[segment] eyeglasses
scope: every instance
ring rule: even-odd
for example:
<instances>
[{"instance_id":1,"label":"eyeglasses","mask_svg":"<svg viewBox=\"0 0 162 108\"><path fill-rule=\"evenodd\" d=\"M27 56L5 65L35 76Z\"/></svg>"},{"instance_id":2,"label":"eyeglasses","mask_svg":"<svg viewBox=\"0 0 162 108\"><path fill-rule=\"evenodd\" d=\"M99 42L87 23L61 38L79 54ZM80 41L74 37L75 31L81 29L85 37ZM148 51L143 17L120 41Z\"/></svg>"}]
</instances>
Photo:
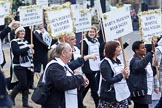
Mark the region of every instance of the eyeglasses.
<instances>
[{"instance_id":1,"label":"eyeglasses","mask_svg":"<svg viewBox=\"0 0 162 108\"><path fill-rule=\"evenodd\" d=\"M76 40L76 38L71 38L73 39L69 39L72 40Z\"/></svg>"}]
</instances>

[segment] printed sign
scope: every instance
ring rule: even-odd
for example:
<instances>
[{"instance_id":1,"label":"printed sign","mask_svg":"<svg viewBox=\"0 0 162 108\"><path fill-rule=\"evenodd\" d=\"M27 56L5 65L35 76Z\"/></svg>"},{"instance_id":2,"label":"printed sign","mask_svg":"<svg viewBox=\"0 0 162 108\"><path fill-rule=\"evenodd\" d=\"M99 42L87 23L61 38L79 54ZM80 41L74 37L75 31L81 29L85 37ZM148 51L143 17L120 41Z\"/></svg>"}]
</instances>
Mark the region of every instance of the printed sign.
<instances>
[{"instance_id":1,"label":"printed sign","mask_svg":"<svg viewBox=\"0 0 162 108\"><path fill-rule=\"evenodd\" d=\"M91 20L92 18L91 11L86 9L81 11L80 10L75 12L76 13L73 13L74 26L75 30L76 33L88 31L90 30L92 25L91 24Z\"/></svg>"},{"instance_id":2,"label":"printed sign","mask_svg":"<svg viewBox=\"0 0 162 108\"><path fill-rule=\"evenodd\" d=\"M103 24L105 33L106 41L110 41L111 40L116 39L123 36L128 34L132 32L133 32L132 24L129 8L127 7L122 7L124 8L119 8L115 10L108 12L104 14L103 15Z\"/></svg>"},{"instance_id":3,"label":"printed sign","mask_svg":"<svg viewBox=\"0 0 162 108\"><path fill-rule=\"evenodd\" d=\"M0 25L4 25L4 16L5 12L4 7L4 3L2 2L0 2L0 11L1 9L0 16Z\"/></svg>"},{"instance_id":4,"label":"printed sign","mask_svg":"<svg viewBox=\"0 0 162 108\"><path fill-rule=\"evenodd\" d=\"M41 8L44 8L48 7L48 0L36 0L36 4L41 6Z\"/></svg>"},{"instance_id":5,"label":"printed sign","mask_svg":"<svg viewBox=\"0 0 162 108\"><path fill-rule=\"evenodd\" d=\"M140 29L142 37L143 40L146 41L150 41L153 36L157 36L162 35L162 28L161 23L162 25L161 18L161 14L160 10L150 10L152 11L148 11L144 13L141 12L139 17L140 21Z\"/></svg>"},{"instance_id":6,"label":"printed sign","mask_svg":"<svg viewBox=\"0 0 162 108\"><path fill-rule=\"evenodd\" d=\"M74 31L73 28L73 23L72 19L70 6L68 7L64 7L59 9L47 10L46 13L47 18L46 21L48 25L48 30L50 34L51 34L53 38L58 38L56 37L62 36L68 33L72 33Z\"/></svg>"},{"instance_id":7,"label":"printed sign","mask_svg":"<svg viewBox=\"0 0 162 108\"><path fill-rule=\"evenodd\" d=\"M41 24L43 21L43 14L42 16L43 12L42 13L43 10L39 7L41 6L32 5L34 6L30 6L20 7L20 25L24 27L29 26Z\"/></svg>"},{"instance_id":8,"label":"printed sign","mask_svg":"<svg viewBox=\"0 0 162 108\"><path fill-rule=\"evenodd\" d=\"M10 7L11 3L9 2L5 2L3 6L4 6L4 11L5 13L3 14L8 15L10 14Z\"/></svg>"}]
</instances>

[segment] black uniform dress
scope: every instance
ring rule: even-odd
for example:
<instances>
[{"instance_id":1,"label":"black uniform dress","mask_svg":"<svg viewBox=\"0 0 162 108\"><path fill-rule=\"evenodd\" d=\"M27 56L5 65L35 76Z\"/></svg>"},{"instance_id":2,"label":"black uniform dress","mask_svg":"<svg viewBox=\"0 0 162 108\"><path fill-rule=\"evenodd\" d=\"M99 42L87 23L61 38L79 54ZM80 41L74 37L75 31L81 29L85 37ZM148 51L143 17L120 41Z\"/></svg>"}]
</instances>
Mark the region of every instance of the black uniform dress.
<instances>
[{"instance_id":1,"label":"black uniform dress","mask_svg":"<svg viewBox=\"0 0 162 108\"><path fill-rule=\"evenodd\" d=\"M22 92L22 96L23 106L29 105L28 104L28 97L30 81L32 75L32 71L31 73L30 68L32 66L25 66L25 67L19 64L22 64L19 62L25 63L29 61L31 59L27 59L30 58L29 55L29 47L25 45L28 43L28 42L22 39L18 38L13 40L12 39L11 46L11 50L13 54L13 62L12 60L13 66L13 70L18 80L18 84L14 87L10 95L11 95L11 99L12 97L13 101L16 96L20 91ZM21 57L21 61L20 59Z\"/></svg>"}]
</instances>

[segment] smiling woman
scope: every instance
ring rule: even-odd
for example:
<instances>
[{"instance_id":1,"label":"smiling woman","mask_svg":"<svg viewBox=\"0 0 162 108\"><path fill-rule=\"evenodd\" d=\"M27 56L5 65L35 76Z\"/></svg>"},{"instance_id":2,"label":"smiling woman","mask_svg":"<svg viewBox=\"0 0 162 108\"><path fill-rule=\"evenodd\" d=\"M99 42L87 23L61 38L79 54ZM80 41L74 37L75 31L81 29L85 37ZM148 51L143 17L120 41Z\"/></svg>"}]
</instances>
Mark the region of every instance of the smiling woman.
<instances>
[{"instance_id":1,"label":"smiling woman","mask_svg":"<svg viewBox=\"0 0 162 108\"><path fill-rule=\"evenodd\" d=\"M148 104L151 104L152 102L151 97L153 89L153 73L155 73L155 67L152 66L151 63L153 56L153 50L147 53L146 54L146 49L144 43L145 42L139 41L135 41L132 46L132 49L134 52L135 53L130 61L130 75L127 81L131 94L132 99L134 103L134 108L149 108ZM154 41L153 44L155 44Z\"/></svg>"},{"instance_id":2,"label":"smiling woman","mask_svg":"<svg viewBox=\"0 0 162 108\"><path fill-rule=\"evenodd\" d=\"M126 79L128 76L129 75L128 68L125 68L121 61L117 58L120 54L121 48L119 43L115 41L110 41L106 43L105 48L105 56L106 56L103 60L100 65L101 78L102 78L100 82L99 89L100 93L100 99L99 103L98 108L128 108L128 103L127 99L130 95L130 94L126 81Z\"/></svg>"},{"instance_id":3,"label":"smiling woman","mask_svg":"<svg viewBox=\"0 0 162 108\"><path fill-rule=\"evenodd\" d=\"M28 104L28 95L29 91L30 79L32 78L32 74L31 69L33 69L32 59L31 56L33 52L33 44L28 44L28 41L24 40L25 34L25 30L24 28L20 26L15 30L16 38L11 41L11 52L13 56L12 61L13 72L14 74L12 76L13 78L15 74L16 79L11 81L15 82L13 81L18 81L18 83L13 89L10 95L12 100L13 100L15 106L15 98L20 91L22 92L22 97L23 107L28 108L34 108Z\"/></svg>"}]
</instances>

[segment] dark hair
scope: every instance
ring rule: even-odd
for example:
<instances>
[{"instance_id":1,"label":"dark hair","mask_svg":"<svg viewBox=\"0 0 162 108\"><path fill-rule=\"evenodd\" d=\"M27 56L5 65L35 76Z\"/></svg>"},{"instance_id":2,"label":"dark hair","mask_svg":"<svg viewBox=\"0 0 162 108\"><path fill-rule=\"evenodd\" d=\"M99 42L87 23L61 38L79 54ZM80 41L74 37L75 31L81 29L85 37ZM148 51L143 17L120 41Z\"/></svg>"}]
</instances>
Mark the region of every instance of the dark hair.
<instances>
[{"instance_id":1,"label":"dark hair","mask_svg":"<svg viewBox=\"0 0 162 108\"><path fill-rule=\"evenodd\" d=\"M105 47L105 56L109 58L113 58L115 54L116 49L120 44L118 42L114 41L108 41L110 42L106 42Z\"/></svg>"},{"instance_id":2,"label":"dark hair","mask_svg":"<svg viewBox=\"0 0 162 108\"><path fill-rule=\"evenodd\" d=\"M144 43L143 41L135 41L132 46L132 50L135 52L136 49L139 49L140 45Z\"/></svg>"}]
</instances>

